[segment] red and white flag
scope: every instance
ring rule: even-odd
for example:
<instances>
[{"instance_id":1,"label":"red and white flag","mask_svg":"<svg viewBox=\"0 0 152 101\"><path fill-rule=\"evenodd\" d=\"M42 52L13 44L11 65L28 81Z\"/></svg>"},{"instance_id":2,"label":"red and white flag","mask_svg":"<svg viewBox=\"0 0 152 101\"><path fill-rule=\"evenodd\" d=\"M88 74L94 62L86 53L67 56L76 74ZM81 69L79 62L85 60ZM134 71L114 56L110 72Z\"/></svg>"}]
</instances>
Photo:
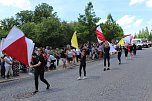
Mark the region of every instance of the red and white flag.
<instances>
[{"instance_id":1,"label":"red and white flag","mask_svg":"<svg viewBox=\"0 0 152 101\"><path fill-rule=\"evenodd\" d=\"M128 35L124 35L124 38L123 39L125 43L129 43L130 44L133 38L133 35L129 34Z\"/></svg>"},{"instance_id":2,"label":"red and white flag","mask_svg":"<svg viewBox=\"0 0 152 101\"><path fill-rule=\"evenodd\" d=\"M100 43L104 41L106 41L106 40L100 27L99 25L96 29L96 34L98 42Z\"/></svg>"},{"instance_id":3,"label":"red and white flag","mask_svg":"<svg viewBox=\"0 0 152 101\"><path fill-rule=\"evenodd\" d=\"M14 58L24 64L29 65L31 61L33 49L34 49L34 44L32 40L25 37L24 33L19 29L15 26L14 26L9 33L4 41L2 49L2 51L13 58Z\"/></svg>"}]
</instances>

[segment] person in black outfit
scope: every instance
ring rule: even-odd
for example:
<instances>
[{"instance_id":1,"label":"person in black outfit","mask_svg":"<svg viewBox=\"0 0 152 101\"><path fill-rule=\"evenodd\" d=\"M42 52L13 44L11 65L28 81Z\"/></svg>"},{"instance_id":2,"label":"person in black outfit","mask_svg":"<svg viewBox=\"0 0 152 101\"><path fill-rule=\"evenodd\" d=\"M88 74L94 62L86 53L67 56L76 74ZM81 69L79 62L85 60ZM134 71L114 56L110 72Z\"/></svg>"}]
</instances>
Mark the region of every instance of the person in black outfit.
<instances>
[{"instance_id":1,"label":"person in black outfit","mask_svg":"<svg viewBox=\"0 0 152 101\"><path fill-rule=\"evenodd\" d=\"M120 65L121 63L121 59L122 49L120 45L119 44L116 48L116 49L118 53L118 57L117 57Z\"/></svg>"},{"instance_id":2,"label":"person in black outfit","mask_svg":"<svg viewBox=\"0 0 152 101\"><path fill-rule=\"evenodd\" d=\"M124 46L124 49L123 47L125 54L126 61L128 58L128 47L127 46Z\"/></svg>"},{"instance_id":3,"label":"person in black outfit","mask_svg":"<svg viewBox=\"0 0 152 101\"><path fill-rule=\"evenodd\" d=\"M30 67L33 68L34 68L34 72L35 86L35 91L33 92L34 94L38 92L38 78L40 75L40 80L46 84L47 85L46 89L49 89L50 85L47 81L47 80L44 79L44 73L45 69L44 65L45 63L43 62L45 62L44 58L42 54L43 54L43 50L40 48L38 48L38 51L39 55L36 55L36 53L33 53L32 59L32 63Z\"/></svg>"},{"instance_id":4,"label":"person in black outfit","mask_svg":"<svg viewBox=\"0 0 152 101\"><path fill-rule=\"evenodd\" d=\"M4 78L5 78L5 64L4 57L7 55L5 55L1 57L1 77Z\"/></svg>"},{"instance_id":5,"label":"person in black outfit","mask_svg":"<svg viewBox=\"0 0 152 101\"><path fill-rule=\"evenodd\" d=\"M83 67L84 74L84 77L82 79L86 79L86 49L82 49L82 51L80 61L79 73L79 77L78 80L81 80L81 71Z\"/></svg>"},{"instance_id":6,"label":"person in black outfit","mask_svg":"<svg viewBox=\"0 0 152 101\"><path fill-rule=\"evenodd\" d=\"M105 42L104 45L104 50L103 48L104 52L103 50L104 54L104 71L109 70L110 70L109 66L110 68L110 47L108 42ZM108 68L106 70L106 59L108 63Z\"/></svg>"},{"instance_id":7,"label":"person in black outfit","mask_svg":"<svg viewBox=\"0 0 152 101\"><path fill-rule=\"evenodd\" d=\"M136 49L137 47L134 42L133 47L133 54L136 55Z\"/></svg>"}]
</instances>

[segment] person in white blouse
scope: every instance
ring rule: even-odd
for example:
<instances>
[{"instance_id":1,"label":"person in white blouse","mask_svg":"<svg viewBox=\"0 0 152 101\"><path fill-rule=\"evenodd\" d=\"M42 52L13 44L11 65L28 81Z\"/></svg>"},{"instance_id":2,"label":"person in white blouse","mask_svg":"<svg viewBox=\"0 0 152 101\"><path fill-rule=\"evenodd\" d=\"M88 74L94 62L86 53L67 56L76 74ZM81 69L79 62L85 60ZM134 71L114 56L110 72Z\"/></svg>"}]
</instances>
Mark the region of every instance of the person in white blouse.
<instances>
[{"instance_id":1,"label":"person in white blouse","mask_svg":"<svg viewBox=\"0 0 152 101\"><path fill-rule=\"evenodd\" d=\"M5 78L7 78L10 74L14 74L12 72L12 58L9 56L7 54L4 58L4 63L5 61L4 67L5 65Z\"/></svg>"}]
</instances>

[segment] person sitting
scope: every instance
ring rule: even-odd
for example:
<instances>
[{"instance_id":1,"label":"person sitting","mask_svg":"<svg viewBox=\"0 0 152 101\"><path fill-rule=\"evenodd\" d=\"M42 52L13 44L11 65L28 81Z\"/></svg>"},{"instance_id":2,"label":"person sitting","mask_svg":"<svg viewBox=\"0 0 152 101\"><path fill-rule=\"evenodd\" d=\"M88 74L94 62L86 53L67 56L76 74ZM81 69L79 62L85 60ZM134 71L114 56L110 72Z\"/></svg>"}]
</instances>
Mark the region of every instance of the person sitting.
<instances>
[{"instance_id":1,"label":"person sitting","mask_svg":"<svg viewBox=\"0 0 152 101\"><path fill-rule=\"evenodd\" d=\"M49 63L50 61L50 70L56 69L56 64L55 66L56 58L52 55L54 54L50 54L49 58L48 59Z\"/></svg>"}]
</instances>

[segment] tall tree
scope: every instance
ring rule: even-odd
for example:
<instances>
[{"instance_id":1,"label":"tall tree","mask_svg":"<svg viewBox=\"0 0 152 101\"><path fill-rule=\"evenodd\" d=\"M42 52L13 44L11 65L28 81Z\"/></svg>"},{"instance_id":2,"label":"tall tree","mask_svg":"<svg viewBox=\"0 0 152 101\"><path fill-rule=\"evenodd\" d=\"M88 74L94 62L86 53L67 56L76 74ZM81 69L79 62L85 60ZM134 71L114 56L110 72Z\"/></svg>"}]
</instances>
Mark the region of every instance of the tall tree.
<instances>
[{"instance_id":1,"label":"tall tree","mask_svg":"<svg viewBox=\"0 0 152 101\"><path fill-rule=\"evenodd\" d=\"M21 25L28 22L32 22L33 16L33 11L26 10L24 11L20 11L20 12L16 14L16 18L19 25Z\"/></svg>"},{"instance_id":2,"label":"tall tree","mask_svg":"<svg viewBox=\"0 0 152 101\"><path fill-rule=\"evenodd\" d=\"M53 7L45 3L41 3L43 4L39 4L39 5L35 7L34 16L34 22L37 22L35 23L40 22L41 22L43 18L47 18L52 16L56 16L56 11L54 14L53 11Z\"/></svg>"},{"instance_id":3,"label":"tall tree","mask_svg":"<svg viewBox=\"0 0 152 101\"><path fill-rule=\"evenodd\" d=\"M93 6L91 2L89 2L85 9L85 13L84 15L80 15L79 13L78 24L76 28L77 32L78 30L80 40L85 42L88 41L95 41L96 38L95 35L96 24L99 20L98 16L97 18L94 11Z\"/></svg>"},{"instance_id":4,"label":"tall tree","mask_svg":"<svg viewBox=\"0 0 152 101\"><path fill-rule=\"evenodd\" d=\"M1 25L1 27L2 29L7 31L11 29L14 25L17 25L16 19L13 17L9 18L7 18L3 20L0 21Z\"/></svg>"},{"instance_id":5,"label":"tall tree","mask_svg":"<svg viewBox=\"0 0 152 101\"><path fill-rule=\"evenodd\" d=\"M111 42L113 40L120 40L122 38L123 34L123 30L116 22L116 20L115 22L111 14L110 13L107 17L107 21L106 22L101 24L101 27L103 32L106 39Z\"/></svg>"}]
</instances>

